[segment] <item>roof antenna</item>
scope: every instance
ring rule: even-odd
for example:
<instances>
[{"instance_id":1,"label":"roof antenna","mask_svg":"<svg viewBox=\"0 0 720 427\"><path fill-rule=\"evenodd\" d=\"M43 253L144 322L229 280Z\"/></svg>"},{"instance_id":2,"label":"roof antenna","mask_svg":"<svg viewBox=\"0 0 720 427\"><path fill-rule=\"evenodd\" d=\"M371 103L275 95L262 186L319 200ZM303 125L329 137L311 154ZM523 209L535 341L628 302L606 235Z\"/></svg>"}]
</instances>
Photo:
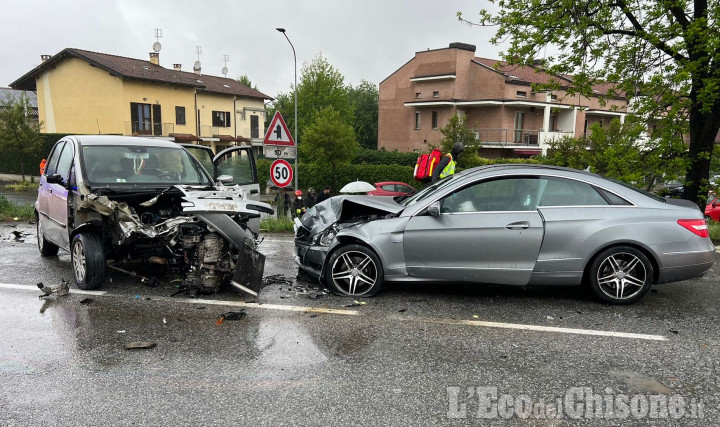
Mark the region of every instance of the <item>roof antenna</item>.
<instances>
[{"instance_id":1,"label":"roof antenna","mask_svg":"<svg viewBox=\"0 0 720 427\"><path fill-rule=\"evenodd\" d=\"M158 28L155 29L155 35L156 41L157 42L153 43L153 51L159 53L162 47L160 42L159 41L160 38L162 38L162 29Z\"/></svg>"},{"instance_id":2,"label":"roof antenna","mask_svg":"<svg viewBox=\"0 0 720 427\"><path fill-rule=\"evenodd\" d=\"M196 46L196 52L198 60L194 63L193 67L196 72L199 72L201 69L200 55L202 54L202 47L200 46Z\"/></svg>"},{"instance_id":3,"label":"roof antenna","mask_svg":"<svg viewBox=\"0 0 720 427\"><path fill-rule=\"evenodd\" d=\"M223 58L225 66L222 68L222 72L225 77L227 78L228 69L227 66L227 62L229 62L229 56L230 55L227 54L223 55Z\"/></svg>"}]
</instances>

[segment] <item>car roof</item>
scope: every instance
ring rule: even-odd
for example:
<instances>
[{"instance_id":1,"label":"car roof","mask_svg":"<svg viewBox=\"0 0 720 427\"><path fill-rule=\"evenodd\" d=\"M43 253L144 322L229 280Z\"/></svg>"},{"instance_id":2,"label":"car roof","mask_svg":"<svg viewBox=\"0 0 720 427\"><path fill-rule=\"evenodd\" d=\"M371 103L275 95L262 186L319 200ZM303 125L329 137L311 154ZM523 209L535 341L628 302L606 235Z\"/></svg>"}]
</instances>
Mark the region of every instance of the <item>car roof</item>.
<instances>
[{"instance_id":1,"label":"car roof","mask_svg":"<svg viewBox=\"0 0 720 427\"><path fill-rule=\"evenodd\" d=\"M400 184L408 186L410 185L404 182L394 181L384 181L382 182L377 182L373 184L377 186L378 186L390 184Z\"/></svg>"},{"instance_id":2,"label":"car roof","mask_svg":"<svg viewBox=\"0 0 720 427\"><path fill-rule=\"evenodd\" d=\"M150 138L128 136L108 135L70 135L68 137L73 139L81 145L88 146L92 146L94 145L101 146L113 145L155 147L180 148L179 145L172 141Z\"/></svg>"}]
</instances>

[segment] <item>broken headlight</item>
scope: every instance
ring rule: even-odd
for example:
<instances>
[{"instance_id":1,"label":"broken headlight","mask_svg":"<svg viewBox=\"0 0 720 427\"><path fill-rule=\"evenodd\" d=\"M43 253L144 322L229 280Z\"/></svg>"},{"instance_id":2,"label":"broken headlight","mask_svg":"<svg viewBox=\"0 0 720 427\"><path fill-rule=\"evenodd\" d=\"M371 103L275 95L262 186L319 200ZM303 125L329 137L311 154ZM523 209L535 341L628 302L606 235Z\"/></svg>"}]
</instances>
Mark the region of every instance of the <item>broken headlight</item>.
<instances>
[{"instance_id":1,"label":"broken headlight","mask_svg":"<svg viewBox=\"0 0 720 427\"><path fill-rule=\"evenodd\" d=\"M329 246L332 241L337 233L336 227L331 227L313 237L313 244L323 246Z\"/></svg>"}]
</instances>

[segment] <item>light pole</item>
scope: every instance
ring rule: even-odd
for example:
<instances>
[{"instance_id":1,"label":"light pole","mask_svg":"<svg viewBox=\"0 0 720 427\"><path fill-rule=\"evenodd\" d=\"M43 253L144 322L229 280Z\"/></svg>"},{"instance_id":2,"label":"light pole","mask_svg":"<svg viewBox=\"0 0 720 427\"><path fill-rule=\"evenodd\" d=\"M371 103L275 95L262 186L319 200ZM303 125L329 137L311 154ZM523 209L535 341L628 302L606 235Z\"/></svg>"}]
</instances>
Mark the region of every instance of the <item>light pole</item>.
<instances>
[{"instance_id":1,"label":"light pole","mask_svg":"<svg viewBox=\"0 0 720 427\"><path fill-rule=\"evenodd\" d=\"M295 181L294 186L296 192L298 189L298 159L297 161L298 153L298 147L299 139L298 141L297 120L297 64L296 53L293 45L289 39L284 28L276 28L276 30L282 33L285 37L289 43L292 49L294 58L294 131L295 129L294 136L296 147L296 152L294 161L295 175Z\"/></svg>"}]
</instances>

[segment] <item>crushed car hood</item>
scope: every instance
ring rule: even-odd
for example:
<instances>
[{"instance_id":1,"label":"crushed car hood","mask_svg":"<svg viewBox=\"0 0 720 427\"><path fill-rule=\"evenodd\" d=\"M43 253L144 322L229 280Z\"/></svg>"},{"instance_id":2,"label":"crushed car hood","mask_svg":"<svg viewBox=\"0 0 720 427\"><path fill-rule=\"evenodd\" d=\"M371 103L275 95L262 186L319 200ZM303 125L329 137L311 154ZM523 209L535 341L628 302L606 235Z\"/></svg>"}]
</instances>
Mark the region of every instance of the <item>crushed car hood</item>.
<instances>
[{"instance_id":1,"label":"crushed car hood","mask_svg":"<svg viewBox=\"0 0 720 427\"><path fill-rule=\"evenodd\" d=\"M364 219L371 220L399 213L404 207L395 202L392 197L374 196L335 196L312 207L301 219L302 226L309 231L311 235L319 233L338 221L345 221L355 219Z\"/></svg>"}]
</instances>

